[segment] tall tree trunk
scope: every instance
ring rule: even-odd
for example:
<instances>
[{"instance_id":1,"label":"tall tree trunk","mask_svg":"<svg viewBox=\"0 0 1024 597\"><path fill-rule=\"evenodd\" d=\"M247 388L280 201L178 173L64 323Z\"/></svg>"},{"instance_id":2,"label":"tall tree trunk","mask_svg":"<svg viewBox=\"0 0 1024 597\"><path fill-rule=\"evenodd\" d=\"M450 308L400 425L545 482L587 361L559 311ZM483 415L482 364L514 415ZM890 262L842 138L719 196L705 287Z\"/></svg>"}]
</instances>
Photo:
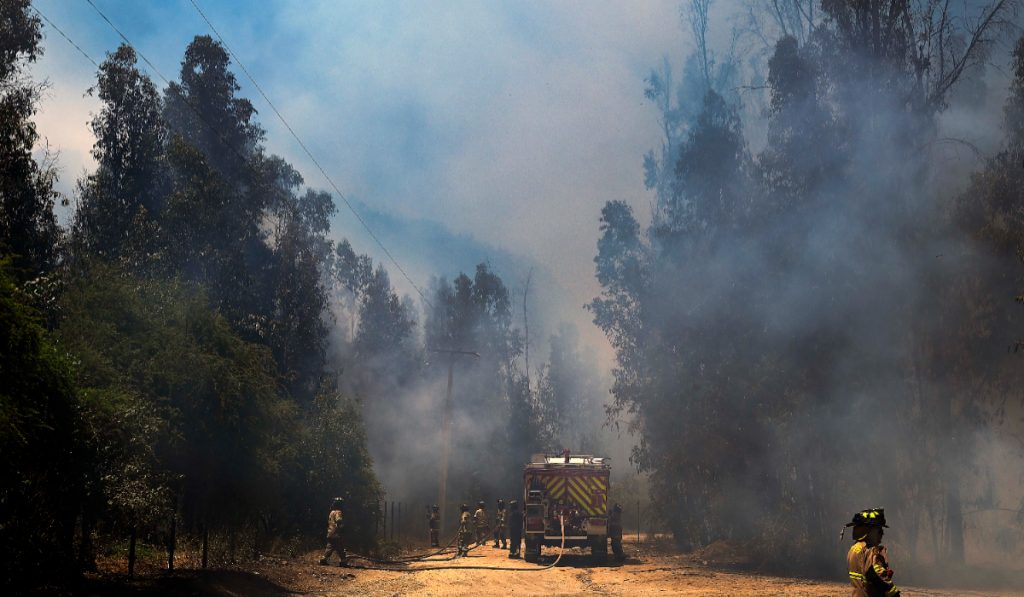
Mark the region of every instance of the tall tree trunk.
<instances>
[{"instance_id":1,"label":"tall tree trunk","mask_svg":"<svg viewBox=\"0 0 1024 597\"><path fill-rule=\"evenodd\" d=\"M946 533L948 544L948 550L947 561L956 564L964 564L964 541L963 514L959 483L956 475L949 475L947 482L946 500Z\"/></svg>"}]
</instances>

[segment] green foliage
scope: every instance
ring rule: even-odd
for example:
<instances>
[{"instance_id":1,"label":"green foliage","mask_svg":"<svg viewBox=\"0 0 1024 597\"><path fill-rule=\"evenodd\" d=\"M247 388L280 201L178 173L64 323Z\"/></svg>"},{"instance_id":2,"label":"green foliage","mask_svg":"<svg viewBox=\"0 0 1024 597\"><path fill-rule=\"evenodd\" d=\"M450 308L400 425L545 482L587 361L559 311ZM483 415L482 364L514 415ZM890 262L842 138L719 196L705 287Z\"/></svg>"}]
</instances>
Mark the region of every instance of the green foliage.
<instances>
[{"instance_id":1,"label":"green foliage","mask_svg":"<svg viewBox=\"0 0 1024 597\"><path fill-rule=\"evenodd\" d=\"M95 266L68 286L60 335L68 349L80 356L82 364L80 384L93 397L97 417L124 418L134 432L97 439L106 442L153 442L153 459L145 458L146 450L130 450L144 460L119 465L127 473L153 477L146 464L154 459L166 473L190 520L228 518L263 505L264 493L256 489L281 468L286 451L282 439L295 406L278 398L273 359L266 348L240 340L232 331L227 321L210 309L204 294L179 282L168 283L135 279L109 267ZM139 420L134 411L140 406L159 417L158 421ZM214 507L227 501L236 503L235 510ZM139 483L138 479L122 478L123 483ZM154 497L164 494L158 484ZM119 487L111 493L126 493ZM155 434L164 425L164 433Z\"/></svg>"},{"instance_id":2,"label":"green foliage","mask_svg":"<svg viewBox=\"0 0 1024 597\"><path fill-rule=\"evenodd\" d=\"M100 66L97 84L91 91L103 102L103 108L92 120L91 127L96 140L92 153L98 169L80 183L81 202L75 214L73 239L82 245L75 252L82 254L86 252L112 260L121 259L136 268L143 267L159 257L159 246L152 219L160 214L166 189L166 169L164 158L166 131L161 115L162 101L154 84L138 70L136 54L130 46L122 45Z\"/></svg>"},{"instance_id":3,"label":"green foliage","mask_svg":"<svg viewBox=\"0 0 1024 597\"><path fill-rule=\"evenodd\" d=\"M223 46L201 35L186 50L180 83L172 83L163 96L137 67L134 51L123 45L101 65L95 92L104 106L92 122L98 170L79 182L83 201L75 215L71 265L63 272L53 309L61 343L78 361L75 377L81 398L80 448L96 458L85 471L81 504L82 543L79 550L87 566L92 555L91 536L96 527L118 536L134 525L146 532L162 533L172 512L177 512L184 533L210 529L230 535L256 528L263 538L321 534L328 496L348 494L354 511L373 512L379 495L358 407L325 382L327 294L324 276L332 260L333 244L325 238L335 209L330 194L302 188L303 178L287 162L262 150L263 134L250 102L237 96L238 88ZM373 542L367 527L356 522L350 526L363 544Z\"/></svg>"},{"instance_id":4,"label":"green foliage","mask_svg":"<svg viewBox=\"0 0 1024 597\"><path fill-rule=\"evenodd\" d=\"M81 414L71 361L39 324L36 315L26 305L26 298L16 287L9 261L0 262L0 407L0 453L4 454L0 468L0 579L7 588L48 577L62 577L73 570L72 533L78 502L81 498L88 455L81 442Z\"/></svg>"},{"instance_id":5,"label":"green foliage","mask_svg":"<svg viewBox=\"0 0 1024 597\"><path fill-rule=\"evenodd\" d=\"M178 136L186 143L198 149L208 160L216 172L232 183L244 182L249 176L247 160L257 153L265 132L254 120L256 112L249 100L235 96L240 88L230 68L230 59L224 47L207 35L198 35L189 45L185 52L180 71L180 82L172 82L165 93L165 119L173 134ZM261 206L251 201L248 205L239 205L239 209L259 210Z\"/></svg>"},{"instance_id":6,"label":"green foliage","mask_svg":"<svg viewBox=\"0 0 1024 597\"><path fill-rule=\"evenodd\" d=\"M327 386L317 397L309 416L309 424L299 457L299 465L303 473L296 488L300 498L294 502L303 504L301 520L309 534L321 533L331 501L335 497L343 497L346 501L346 532L353 545L360 549L373 545L376 539L374 521L380 519L379 505L383 496L372 467L372 461L367 450L367 437L361 421L360 404L343 397Z\"/></svg>"},{"instance_id":7,"label":"green foliage","mask_svg":"<svg viewBox=\"0 0 1024 597\"><path fill-rule=\"evenodd\" d=\"M28 64L35 61L42 53L39 45L41 21L31 10L29 0L11 0L0 3L0 252L13 255L12 266L19 279L28 280L48 271L56 264L60 232L53 210L56 193L53 188L57 171L47 162L39 164L32 154L39 137L32 119L40 97L41 87L31 83L24 73Z\"/></svg>"}]
</instances>

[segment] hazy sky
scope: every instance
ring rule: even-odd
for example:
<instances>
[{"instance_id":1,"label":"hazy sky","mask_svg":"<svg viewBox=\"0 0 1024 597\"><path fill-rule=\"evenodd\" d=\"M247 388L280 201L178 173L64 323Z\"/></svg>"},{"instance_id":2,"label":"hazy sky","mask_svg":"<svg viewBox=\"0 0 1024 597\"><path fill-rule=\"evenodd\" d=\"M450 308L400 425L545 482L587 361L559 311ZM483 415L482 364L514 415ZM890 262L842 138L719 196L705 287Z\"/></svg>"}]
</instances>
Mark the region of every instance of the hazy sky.
<instances>
[{"instance_id":1,"label":"hazy sky","mask_svg":"<svg viewBox=\"0 0 1024 597\"><path fill-rule=\"evenodd\" d=\"M310 2L236 2L200 0L201 7L345 193L383 211L440 222L453 230L545 264L570 293L569 303L583 305L599 291L592 272L600 207L608 200L625 199L644 216L651 197L642 187L642 153L660 143L655 109L643 96L645 74L667 54L678 64L691 43L680 27L678 2ZM94 139L86 124L98 103L83 94L94 81L94 67L45 24L45 55L33 72L51 83L38 120L40 132L59 153L64 191L91 165L88 153ZM211 33L188 0L144 1L94 1L166 77L176 79L183 51L194 35ZM119 37L84 0L37 0L36 6L97 61L119 44ZM267 147L295 164L312 187L328 186L237 67L243 95L252 99L268 132ZM338 237L351 234L356 222L341 204L332 232ZM602 341L581 308L576 322L587 340ZM431 272L417 271L413 275L422 286ZM381 258L374 246L357 247ZM599 348L606 362L611 355L606 345Z\"/></svg>"}]
</instances>

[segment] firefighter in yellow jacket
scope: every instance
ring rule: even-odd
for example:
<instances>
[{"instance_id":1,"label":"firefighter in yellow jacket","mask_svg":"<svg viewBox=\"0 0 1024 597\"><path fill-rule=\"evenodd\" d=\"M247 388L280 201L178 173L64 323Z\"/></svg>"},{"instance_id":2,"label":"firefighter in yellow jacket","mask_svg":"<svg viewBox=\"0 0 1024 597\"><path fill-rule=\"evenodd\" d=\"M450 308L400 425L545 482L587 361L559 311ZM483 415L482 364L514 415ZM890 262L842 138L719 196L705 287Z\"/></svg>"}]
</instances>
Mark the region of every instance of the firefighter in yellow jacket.
<instances>
[{"instance_id":1,"label":"firefighter in yellow jacket","mask_svg":"<svg viewBox=\"0 0 1024 597\"><path fill-rule=\"evenodd\" d=\"M343 540L344 524L343 520L344 498L337 497L333 501L331 510L328 516L327 533L327 545L323 555L320 561L320 565L326 565L332 553L337 552L339 559L339 566L345 566L348 562Z\"/></svg>"},{"instance_id":2,"label":"firefighter in yellow jacket","mask_svg":"<svg viewBox=\"0 0 1024 597\"><path fill-rule=\"evenodd\" d=\"M473 532L470 527L471 523L471 517L468 506L465 504L460 505L460 525L458 531L458 556L464 556L468 555L469 545L472 540Z\"/></svg>"},{"instance_id":3,"label":"firefighter in yellow jacket","mask_svg":"<svg viewBox=\"0 0 1024 597\"><path fill-rule=\"evenodd\" d=\"M479 545L486 543L490 530L489 518L486 509L485 501L480 501L478 504L478 508L474 514L476 534L476 543Z\"/></svg>"},{"instance_id":4,"label":"firefighter in yellow jacket","mask_svg":"<svg viewBox=\"0 0 1024 597\"><path fill-rule=\"evenodd\" d=\"M883 508L865 510L857 513L846 527L853 527L853 544L848 552L847 558L849 579L853 587L852 597L900 597L900 591L892 581L893 571L889 568L886 549L881 543L883 529L887 527Z\"/></svg>"}]
</instances>

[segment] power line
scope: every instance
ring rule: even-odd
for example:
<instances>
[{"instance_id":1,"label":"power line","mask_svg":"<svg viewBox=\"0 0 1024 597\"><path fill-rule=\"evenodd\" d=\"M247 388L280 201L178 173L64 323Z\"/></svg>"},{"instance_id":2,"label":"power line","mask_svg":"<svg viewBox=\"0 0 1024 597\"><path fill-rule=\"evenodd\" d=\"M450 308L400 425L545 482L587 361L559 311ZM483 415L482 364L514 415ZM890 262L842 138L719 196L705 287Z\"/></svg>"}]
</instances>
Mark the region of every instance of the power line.
<instances>
[{"instance_id":1,"label":"power line","mask_svg":"<svg viewBox=\"0 0 1024 597\"><path fill-rule=\"evenodd\" d=\"M193 4L217 36L229 54L243 70L249 79L268 103L324 177L349 209L395 266L428 306L432 306L432 302L412 279L387 248L358 213L298 136L266 94L216 30L194 1ZM98 15L115 31L125 44L131 48L170 89L171 82L127 37L98 7L92 0L85 0ZM218 138L232 152L245 164L253 169L254 173L259 174L241 153L202 113L191 101L182 94L178 94L183 101ZM101 67L95 60L39 10L33 6L34 10L70 44L97 68Z\"/></svg>"},{"instance_id":2,"label":"power line","mask_svg":"<svg viewBox=\"0 0 1024 597\"><path fill-rule=\"evenodd\" d=\"M249 71L233 51L200 7L196 0L190 0L190 2L233 59L299 145L347 207L389 259L428 306L432 306L431 302L369 226L344 195L306 145L297 134Z\"/></svg>"},{"instance_id":3,"label":"power line","mask_svg":"<svg viewBox=\"0 0 1024 597\"><path fill-rule=\"evenodd\" d=\"M72 46L79 52L97 68L99 68L99 64L76 43L57 26L44 14L34 5L30 7L52 28L56 31Z\"/></svg>"},{"instance_id":4,"label":"power line","mask_svg":"<svg viewBox=\"0 0 1024 597\"><path fill-rule=\"evenodd\" d=\"M218 139L223 145L237 156L243 165L251 169L258 179L261 174L249 161L199 109L195 104L182 94L178 92L178 96ZM136 47L132 43L120 29L116 27L108 17L96 6L92 0L85 0L120 37L125 44L133 50L149 67L167 86L168 90L172 89L171 81ZM87 59L96 64L94 60L86 54ZM65 37L69 42L75 45L66 35Z\"/></svg>"},{"instance_id":5,"label":"power line","mask_svg":"<svg viewBox=\"0 0 1024 597\"><path fill-rule=\"evenodd\" d=\"M247 159L201 112L192 102L179 93L178 95L182 100L218 138L226 148L230 150L248 167L259 177L260 173L249 163ZM115 31L121 37L125 44L133 50L170 89L170 82L155 66L148 58L132 45L125 35L93 4L91 0L86 0ZM91 63L98 69L102 67L90 55L40 11L37 7L31 6L37 13L71 45L75 48Z\"/></svg>"},{"instance_id":6,"label":"power line","mask_svg":"<svg viewBox=\"0 0 1024 597\"><path fill-rule=\"evenodd\" d=\"M127 45L133 49L136 53L151 69L161 79L169 86L170 82L145 55L134 46L130 41L94 3L93 0L85 0L121 38Z\"/></svg>"}]
</instances>

